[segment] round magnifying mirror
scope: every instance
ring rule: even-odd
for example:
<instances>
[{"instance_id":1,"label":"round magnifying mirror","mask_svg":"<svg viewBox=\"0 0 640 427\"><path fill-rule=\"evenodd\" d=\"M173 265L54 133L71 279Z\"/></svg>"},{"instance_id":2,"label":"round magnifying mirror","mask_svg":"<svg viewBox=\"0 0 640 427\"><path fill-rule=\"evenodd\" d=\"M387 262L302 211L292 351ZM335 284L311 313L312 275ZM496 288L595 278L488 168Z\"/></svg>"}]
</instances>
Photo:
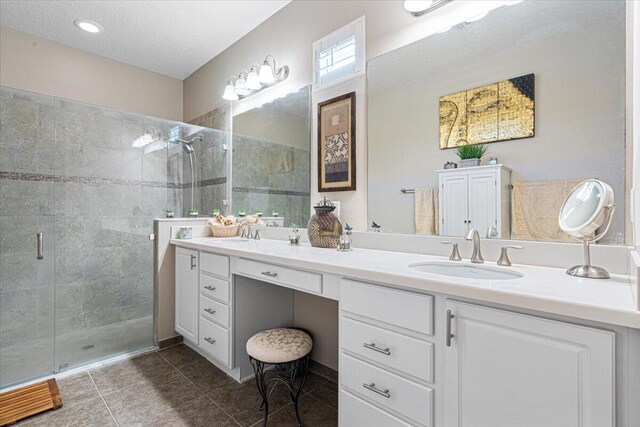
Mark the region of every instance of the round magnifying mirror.
<instances>
[{"instance_id":1,"label":"round magnifying mirror","mask_svg":"<svg viewBox=\"0 0 640 427\"><path fill-rule=\"evenodd\" d=\"M608 184L596 179L589 179L576 186L567 197L561 208L559 216L559 224L561 229L578 240L583 242L585 261L583 265L578 265L567 270L567 274L580 277L605 279L610 277L607 271L600 267L591 266L589 244L596 242L604 236L609 229L614 209L614 194L612 189ZM606 228L600 234L596 234L597 230L603 226Z\"/></svg>"}]
</instances>

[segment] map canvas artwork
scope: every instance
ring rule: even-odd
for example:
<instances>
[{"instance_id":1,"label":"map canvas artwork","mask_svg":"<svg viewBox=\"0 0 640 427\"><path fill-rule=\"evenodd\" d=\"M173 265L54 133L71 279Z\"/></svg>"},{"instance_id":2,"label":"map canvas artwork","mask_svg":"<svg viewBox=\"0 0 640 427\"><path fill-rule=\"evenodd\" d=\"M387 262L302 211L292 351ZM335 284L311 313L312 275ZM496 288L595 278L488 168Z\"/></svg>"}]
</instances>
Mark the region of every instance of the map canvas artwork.
<instances>
[{"instance_id":1,"label":"map canvas artwork","mask_svg":"<svg viewBox=\"0 0 640 427\"><path fill-rule=\"evenodd\" d=\"M346 191L355 190L356 186L355 177L355 91L318 104L318 191Z\"/></svg>"},{"instance_id":2,"label":"map canvas artwork","mask_svg":"<svg viewBox=\"0 0 640 427\"><path fill-rule=\"evenodd\" d=\"M535 117L534 110L535 103L534 92L534 73L518 77L440 97L439 106L439 143L441 149L454 148L465 145L471 145L533 137Z\"/></svg>"}]
</instances>

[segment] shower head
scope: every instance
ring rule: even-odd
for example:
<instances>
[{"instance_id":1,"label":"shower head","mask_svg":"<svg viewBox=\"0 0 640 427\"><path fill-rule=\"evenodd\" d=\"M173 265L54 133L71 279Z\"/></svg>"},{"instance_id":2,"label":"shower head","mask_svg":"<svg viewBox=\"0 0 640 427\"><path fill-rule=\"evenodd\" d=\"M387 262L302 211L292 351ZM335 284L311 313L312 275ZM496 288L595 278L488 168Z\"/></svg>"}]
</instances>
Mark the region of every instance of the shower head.
<instances>
[{"instance_id":1,"label":"shower head","mask_svg":"<svg viewBox=\"0 0 640 427\"><path fill-rule=\"evenodd\" d=\"M184 150L188 153L194 153L194 149L193 149L192 145L195 141L199 141L202 142L202 138L201 136L197 136L189 140L176 139L176 142L177 141L183 144L183 146Z\"/></svg>"}]
</instances>

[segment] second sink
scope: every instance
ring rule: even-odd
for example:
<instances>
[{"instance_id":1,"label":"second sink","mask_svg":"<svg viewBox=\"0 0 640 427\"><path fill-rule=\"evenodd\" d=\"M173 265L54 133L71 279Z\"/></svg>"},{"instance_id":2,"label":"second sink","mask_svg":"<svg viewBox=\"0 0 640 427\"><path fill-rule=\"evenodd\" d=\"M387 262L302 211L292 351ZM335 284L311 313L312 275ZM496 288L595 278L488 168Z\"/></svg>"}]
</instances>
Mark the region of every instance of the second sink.
<instances>
[{"instance_id":1,"label":"second sink","mask_svg":"<svg viewBox=\"0 0 640 427\"><path fill-rule=\"evenodd\" d=\"M504 269L482 266L466 264L458 264L442 262L426 262L422 263L409 264L409 268L422 272L454 277L478 279L489 280L511 280L523 277L523 273Z\"/></svg>"}]
</instances>

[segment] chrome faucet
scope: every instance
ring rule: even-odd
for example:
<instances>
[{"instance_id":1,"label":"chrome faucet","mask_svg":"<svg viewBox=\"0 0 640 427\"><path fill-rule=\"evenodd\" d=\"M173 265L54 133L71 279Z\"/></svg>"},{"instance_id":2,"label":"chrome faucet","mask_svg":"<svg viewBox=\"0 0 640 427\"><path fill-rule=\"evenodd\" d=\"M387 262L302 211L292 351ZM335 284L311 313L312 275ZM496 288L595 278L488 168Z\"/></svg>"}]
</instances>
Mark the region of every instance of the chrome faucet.
<instances>
[{"instance_id":1,"label":"chrome faucet","mask_svg":"<svg viewBox=\"0 0 640 427\"><path fill-rule=\"evenodd\" d=\"M470 261L473 263L485 263L481 253L480 240L480 236L477 230L473 228L471 228L464 239L468 241L473 240L473 252Z\"/></svg>"}]
</instances>

